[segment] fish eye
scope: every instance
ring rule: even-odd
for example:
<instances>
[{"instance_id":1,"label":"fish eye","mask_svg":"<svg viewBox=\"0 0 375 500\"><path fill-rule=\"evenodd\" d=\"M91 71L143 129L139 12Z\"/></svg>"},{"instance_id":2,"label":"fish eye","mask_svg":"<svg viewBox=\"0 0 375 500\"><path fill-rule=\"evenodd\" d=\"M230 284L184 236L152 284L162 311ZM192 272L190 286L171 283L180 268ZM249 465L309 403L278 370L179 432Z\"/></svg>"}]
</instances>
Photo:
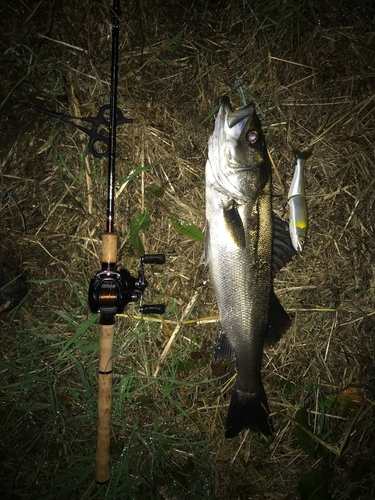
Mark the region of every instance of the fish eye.
<instances>
[{"instance_id":1,"label":"fish eye","mask_svg":"<svg viewBox=\"0 0 375 500\"><path fill-rule=\"evenodd\" d=\"M259 133L256 131L250 131L247 136L248 141L252 144L256 143L259 137Z\"/></svg>"}]
</instances>

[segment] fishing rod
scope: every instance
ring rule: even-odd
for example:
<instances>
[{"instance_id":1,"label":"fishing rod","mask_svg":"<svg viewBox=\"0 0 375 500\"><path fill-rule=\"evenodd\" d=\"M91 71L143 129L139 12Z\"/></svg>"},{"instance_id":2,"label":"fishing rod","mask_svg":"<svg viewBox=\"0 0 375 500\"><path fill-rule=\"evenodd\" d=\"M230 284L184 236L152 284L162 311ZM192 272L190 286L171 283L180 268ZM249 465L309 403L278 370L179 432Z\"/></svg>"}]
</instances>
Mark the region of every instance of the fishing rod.
<instances>
[{"instance_id":1,"label":"fishing rod","mask_svg":"<svg viewBox=\"0 0 375 500\"><path fill-rule=\"evenodd\" d=\"M119 21L120 13L119 0L114 0L112 11L112 40L110 110L108 151L108 183L106 229L102 236L102 252L101 269L91 281L89 289L89 304L91 312L100 312L99 343L98 407L97 443L95 465L95 479L97 483L102 484L108 482L110 475L110 434L113 366L112 355L116 314L122 313L127 303L140 301L140 312L147 314L151 313L162 314L166 311L164 304L142 305L143 293L148 284L144 272L144 264L162 264L166 261L164 254L151 254L142 256L140 260L140 267L137 278L132 277L127 270L116 271L117 249L117 236L114 225L115 219L115 171L116 149L116 127L123 116L117 105L118 51L119 39Z\"/></svg>"},{"instance_id":2,"label":"fishing rod","mask_svg":"<svg viewBox=\"0 0 375 500\"><path fill-rule=\"evenodd\" d=\"M95 479L98 484L105 484L110 478L110 439L113 360L112 354L114 341L115 315L123 312L126 305L132 302L140 302L139 311L144 314L163 314L166 307L162 304L143 304L143 293L148 285L144 270L144 264L165 264L165 254L148 254L141 256L138 276L133 278L127 269L117 270L117 235L115 231L115 175L116 153L116 127L125 123L131 123L132 119L126 118L117 104L120 0L114 0L111 12L112 36L110 103L100 108L96 117L77 117L55 112L39 107L34 108L45 114L73 124L80 130L89 136L88 150L96 157L108 157L108 177L106 227L102 237L102 248L101 269L90 282L88 297L89 309L94 313L100 313L99 332L98 412L97 439L95 466ZM91 128L76 124L77 120L91 124ZM101 132L102 127L108 131L108 136ZM109 110L109 121L106 117Z\"/></svg>"}]
</instances>

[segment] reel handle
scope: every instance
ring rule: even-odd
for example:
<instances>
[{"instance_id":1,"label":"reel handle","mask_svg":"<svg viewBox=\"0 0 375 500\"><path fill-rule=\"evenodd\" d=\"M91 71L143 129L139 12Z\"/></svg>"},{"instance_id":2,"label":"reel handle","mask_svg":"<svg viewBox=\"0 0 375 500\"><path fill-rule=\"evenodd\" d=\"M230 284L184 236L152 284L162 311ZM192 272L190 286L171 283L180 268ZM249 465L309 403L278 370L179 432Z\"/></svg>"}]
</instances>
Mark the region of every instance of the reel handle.
<instances>
[{"instance_id":1,"label":"reel handle","mask_svg":"<svg viewBox=\"0 0 375 500\"><path fill-rule=\"evenodd\" d=\"M164 304L151 304L149 305L141 305L139 309L142 314L164 314L166 309Z\"/></svg>"},{"instance_id":2,"label":"reel handle","mask_svg":"<svg viewBox=\"0 0 375 500\"><path fill-rule=\"evenodd\" d=\"M145 264L164 264L166 261L165 255L163 254L146 254L141 257L141 262Z\"/></svg>"}]
</instances>

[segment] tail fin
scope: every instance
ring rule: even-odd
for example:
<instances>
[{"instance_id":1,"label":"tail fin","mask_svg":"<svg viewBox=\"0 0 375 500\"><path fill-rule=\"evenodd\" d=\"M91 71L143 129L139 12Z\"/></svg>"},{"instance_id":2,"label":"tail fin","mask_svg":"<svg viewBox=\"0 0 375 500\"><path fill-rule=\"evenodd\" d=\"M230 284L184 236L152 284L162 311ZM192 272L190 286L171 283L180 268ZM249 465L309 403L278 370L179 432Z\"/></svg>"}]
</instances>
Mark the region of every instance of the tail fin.
<instances>
[{"instance_id":1,"label":"tail fin","mask_svg":"<svg viewBox=\"0 0 375 500\"><path fill-rule=\"evenodd\" d=\"M235 385L232 395L227 415L225 437L231 439L237 436L243 429L251 429L252 431L259 432L266 436L272 435L272 424L268 421L269 411L266 395L262 384L256 393L245 392L238 389Z\"/></svg>"}]
</instances>

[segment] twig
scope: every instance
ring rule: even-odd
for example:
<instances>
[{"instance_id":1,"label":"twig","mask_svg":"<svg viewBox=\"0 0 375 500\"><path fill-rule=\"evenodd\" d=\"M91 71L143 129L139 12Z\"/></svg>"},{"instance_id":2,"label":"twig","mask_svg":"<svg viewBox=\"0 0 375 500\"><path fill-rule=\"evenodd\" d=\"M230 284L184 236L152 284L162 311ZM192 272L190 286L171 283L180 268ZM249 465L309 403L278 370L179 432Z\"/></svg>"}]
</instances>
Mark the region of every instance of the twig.
<instances>
[{"instance_id":1,"label":"twig","mask_svg":"<svg viewBox=\"0 0 375 500\"><path fill-rule=\"evenodd\" d=\"M315 70L318 69L314 67L309 65L305 65L291 60L288 60L280 58L273 56L269 56L270 61L271 60L275 60L280 62L284 62L288 64L294 65L311 69Z\"/></svg>"},{"instance_id":2,"label":"twig","mask_svg":"<svg viewBox=\"0 0 375 500\"><path fill-rule=\"evenodd\" d=\"M99 82L109 86L110 84L109 82L101 79L96 76L80 71L73 67L69 65L62 61L60 61L60 63L70 70L78 74L94 80L97 82Z\"/></svg>"},{"instance_id":3,"label":"twig","mask_svg":"<svg viewBox=\"0 0 375 500\"><path fill-rule=\"evenodd\" d=\"M35 14L38 9L42 3L43 1L44 0L40 0L39 2L31 13L25 21L24 20L23 26L25 26ZM25 5L24 2L23 5Z\"/></svg>"},{"instance_id":4,"label":"twig","mask_svg":"<svg viewBox=\"0 0 375 500\"><path fill-rule=\"evenodd\" d=\"M194 305L198 295L198 291L196 291L185 309L182 314L179 322L173 332L171 336L162 353L157 365L156 369L154 370L153 377L155 377L158 375L161 365L164 361L180 329L183 324L184 320L191 310Z\"/></svg>"},{"instance_id":5,"label":"twig","mask_svg":"<svg viewBox=\"0 0 375 500\"><path fill-rule=\"evenodd\" d=\"M194 319L181 321L178 322L174 320L171 320L158 317L151 317L151 316L147 318L148 323L149 322L163 323L177 325L183 325L192 324L201 325L211 323L215 323L219 321L219 316L214 316ZM128 313L126 314L118 314L117 317L123 317L127 318L129 317L135 320L140 320L145 317L138 315L133 315Z\"/></svg>"},{"instance_id":6,"label":"twig","mask_svg":"<svg viewBox=\"0 0 375 500\"><path fill-rule=\"evenodd\" d=\"M70 190L75 183L76 182L75 180L68 186L66 186L66 190L62 196L55 205L49 212L46 218L42 224L37 231L36 230L35 236L37 236L44 226L48 221L56 209L58 208L65 197L70 191Z\"/></svg>"},{"instance_id":7,"label":"twig","mask_svg":"<svg viewBox=\"0 0 375 500\"><path fill-rule=\"evenodd\" d=\"M88 214L92 215L93 202L92 195L92 187L91 168L89 159L88 154L84 154L87 147L87 142L84 137L80 134L83 155L86 168L85 171L86 182L88 193ZM73 84L71 82L71 96L73 105L74 115L80 118L81 114L77 99L75 95Z\"/></svg>"},{"instance_id":8,"label":"twig","mask_svg":"<svg viewBox=\"0 0 375 500\"><path fill-rule=\"evenodd\" d=\"M336 120L314 139L311 141L308 147L311 148L314 144L318 142L333 128L337 125L343 120L349 116L363 106L364 107L368 105L373 99L374 99L375 95L374 93L373 95L364 99L339 118Z\"/></svg>"},{"instance_id":9,"label":"twig","mask_svg":"<svg viewBox=\"0 0 375 500\"><path fill-rule=\"evenodd\" d=\"M77 46L72 45L62 41L54 39L40 33L38 33L38 36L54 42L68 47L85 53L85 54L89 54L87 50Z\"/></svg>"},{"instance_id":10,"label":"twig","mask_svg":"<svg viewBox=\"0 0 375 500\"><path fill-rule=\"evenodd\" d=\"M276 175L281 186L284 193L286 190L286 189L279 172L273 159L269 151L267 151L268 155L270 161L274 171L275 171Z\"/></svg>"},{"instance_id":11,"label":"twig","mask_svg":"<svg viewBox=\"0 0 375 500\"><path fill-rule=\"evenodd\" d=\"M246 440L249 433L249 430L246 430L243 435L243 438L241 442L236 451L236 452L231 461L231 463L232 465L235 461L240 451Z\"/></svg>"},{"instance_id":12,"label":"twig","mask_svg":"<svg viewBox=\"0 0 375 500\"><path fill-rule=\"evenodd\" d=\"M12 202L17 209L20 215L23 229L23 230L25 234L26 228L26 224L24 216L18 204L13 197L10 192L7 188L4 188L0 193L0 198L1 200L5 200L7 197Z\"/></svg>"},{"instance_id":13,"label":"twig","mask_svg":"<svg viewBox=\"0 0 375 500\"><path fill-rule=\"evenodd\" d=\"M352 432L359 418L362 414L364 411L366 407L366 402L364 402L359 408L353 419L351 423L346 431L338 452L338 456L341 456L343 451Z\"/></svg>"},{"instance_id":14,"label":"twig","mask_svg":"<svg viewBox=\"0 0 375 500\"><path fill-rule=\"evenodd\" d=\"M345 433L342 441L340 447L331 445L323 440L317 436L312 432L284 413L285 418L305 432L307 435L327 449L334 453L337 457L341 456L349 438L359 418L364 411L366 406L366 402L360 406L357 412L351 422Z\"/></svg>"}]
</instances>

